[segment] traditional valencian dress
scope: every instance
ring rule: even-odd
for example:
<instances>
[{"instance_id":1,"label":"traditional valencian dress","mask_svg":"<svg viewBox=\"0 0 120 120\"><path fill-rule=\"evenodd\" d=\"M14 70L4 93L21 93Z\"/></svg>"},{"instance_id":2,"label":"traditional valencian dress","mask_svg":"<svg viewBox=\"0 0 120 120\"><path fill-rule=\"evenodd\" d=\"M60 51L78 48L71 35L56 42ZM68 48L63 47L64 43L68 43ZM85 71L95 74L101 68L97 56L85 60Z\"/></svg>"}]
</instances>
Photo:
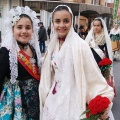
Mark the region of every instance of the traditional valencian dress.
<instances>
[{"instance_id":1,"label":"traditional valencian dress","mask_svg":"<svg viewBox=\"0 0 120 120\"><path fill-rule=\"evenodd\" d=\"M37 62L37 57L35 51L31 45L31 48L33 52L33 58L30 57L21 50L20 51L18 54L18 76L16 82L13 84L11 84L10 79L10 74L9 55L9 51L4 47L3 46L0 50L0 91L0 120L11 120L12 117L13 119L18 120L39 120L39 97L38 90L40 75L38 71ZM5 108L6 105L6 110Z\"/></svg>"},{"instance_id":2,"label":"traditional valencian dress","mask_svg":"<svg viewBox=\"0 0 120 120\"><path fill-rule=\"evenodd\" d=\"M80 118L81 113L86 109L86 102L84 101L88 101L99 93L99 89L102 93L102 88L106 87L104 88L105 92L108 89L106 84L104 87L105 81L101 75L94 61L92 54L88 52L88 48L82 39L77 43L76 41L76 45L71 46L69 43L69 40L64 42L62 47L59 51L59 42L57 42L56 46L52 53L51 58L51 69L50 67L51 75L49 79L49 77L47 71L43 74L47 74L43 77L47 78L45 83L41 82L40 87L41 115L41 120L79 120ZM80 52L82 54L83 60L81 57L75 60L76 56L77 55L74 56L72 52L73 46L81 49ZM46 99L45 100L46 90L50 89L48 94L47 95ZM92 67L88 66L90 61ZM77 66L80 64L81 68L82 67L81 69ZM50 88L48 87L49 83L51 84ZM79 64L78 63L77 65L78 61L82 61ZM47 80L51 79L51 82L47 81ZM84 67L85 71L82 71ZM45 86L42 89L41 86ZM81 45L82 43L82 49L81 47L80 43ZM96 76L93 75L96 73ZM45 66L48 64L44 64ZM41 77L41 81L43 80ZM79 77L80 74L80 79Z\"/></svg>"},{"instance_id":3,"label":"traditional valencian dress","mask_svg":"<svg viewBox=\"0 0 120 120\"><path fill-rule=\"evenodd\" d=\"M119 52L119 47L120 35L120 31L119 27L116 31L115 28L114 28L110 31L110 35L112 46L112 51L115 52L114 57L115 58L119 58L120 57Z\"/></svg>"},{"instance_id":4,"label":"traditional valencian dress","mask_svg":"<svg viewBox=\"0 0 120 120\"><path fill-rule=\"evenodd\" d=\"M102 59L107 58L109 58L108 50L107 47L104 33L102 32L101 34L96 37L95 37L94 33L92 36L93 36L89 42L89 45L93 54L95 59L98 65L100 61L101 63ZM105 77L104 74L106 74L102 72L104 71L101 71L106 80L108 84L114 88L114 85L113 76L111 76L110 70L108 71L109 73L108 72L109 75ZM105 70L104 72L106 72Z\"/></svg>"},{"instance_id":5,"label":"traditional valencian dress","mask_svg":"<svg viewBox=\"0 0 120 120\"><path fill-rule=\"evenodd\" d=\"M104 59L107 58L111 60L112 63L112 50L111 45L110 38L107 31L105 23L101 18L97 18L100 19L101 19L103 26L104 26L103 29L102 33L96 36L95 35L93 31L93 27L92 27L85 40L88 44L90 47L93 54L94 58L95 59L97 64L98 64L98 66L100 69L103 76L106 80L106 81L108 84L109 85L112 87L113 87L115 96L116 94L115 87L114 83L113 70L112 66L107 69L107 67L105 66L101 66L105 68L103 69L102 70L100 65L99 67L99 63ZM111 120L114 120L114 118L112 114L113 113L108 114L110 115Z\"/></svg>"},{"instance_id":6,"label":"traditional valencian dress","mask_svg":"<svg viewBox=\"0 0 120 120\"><path fill-rule=\"evenodd\" d=\"M112 101L113 97L113 89L109 86L107 84L105 80L102 76L93 57L92 53L89 47L84 40L82 40L79 36L74 30L72 24L63 44L62 45L60 49L59 48L59 42L57 34L54 30L53 24L51 22L51 37L52 39L45 54L42 66L41 75L41 81L39 89L40 97L40 120L80 120L80 118L85 118L85 116L84 115L80 117L81 113L86 110L86 103L90 103L88 102L93 98L98 95L106 96L107 97ZM73 14L72 13L69 7L68 8L69 10L71 14Z\"/></svg>"},{"instance_id":7,"label":"traditional valencian dress","mask_svg":"<svg viewBox=\"0 0 120 120\"><path fill-rule=\"evenodd\" d=\"M39 120L39 98L38 89L40 78L40 71L41 67L40 60L41 56L39 47L38 38L38 25L39 21L36 15L35 11L33 11L27 6L23 7L17 6L16 8L12 8L9 12L5 21L5 24L6 30L2 40L0 51L0 120ZM18 39L18 42L13 34L13 28L20 19L20 15L24 15L28 17L29 18L32 24L32 28L33 32L31 37L28 43L24 44L19 41ZM28 56L24 51L27 50L28 46L32 53L32 57ZM22 35L28 33L25 31L23 34L23 30L21 33ZM30 38L30 34L26 36L28 37L29 36Z\"/></svg>"}]
</instances>

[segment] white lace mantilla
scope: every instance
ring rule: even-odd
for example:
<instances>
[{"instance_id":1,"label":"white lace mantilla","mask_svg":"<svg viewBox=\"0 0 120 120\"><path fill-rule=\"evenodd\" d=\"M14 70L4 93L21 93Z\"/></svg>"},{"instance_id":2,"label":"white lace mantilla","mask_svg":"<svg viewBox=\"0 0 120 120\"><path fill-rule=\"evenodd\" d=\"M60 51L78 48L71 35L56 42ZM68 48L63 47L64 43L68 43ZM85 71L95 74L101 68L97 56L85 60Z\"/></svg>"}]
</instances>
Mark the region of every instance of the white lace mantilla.
<instances>
[{"instance_id":1,"label":"white lace mantilla","mask_svg":"<svg viewBox=\"0 0 120 120\"><path fill-rule=\"evenodd\" d=\"M104 53L98 46L99 45L104 45L106 43L105 38L105 37L104 33L101 34L95 37L95 36L94 34L89 42L89 46L95 50L97 54L101 57L101 59L105 58L105 54Z\"/></svg>"},{"instance_id":2,"label":"white lace mantilla","mask_svg":"<svg viewBox=\"0 0 120 120\"><path fill-rule=\"evenodd\" d=\"M104 45L106 42L104 33L102 31L102 33L96 36L94 35L96 34L91 35L93 36L91 40L90 41L91 44L90 45L91 47L95 47L95 43L97 45Z\"/></svg>"},{"instance_id":3,"label":"white lace mantilla","mask_svg":"<svg viewBox=\"0 0 120 120\"><path fill-rule=\"evenodd\" d=\"M29 8L28 6L22 7L18 6L18 7L11 9L8 15L7 16L5 23L6 31L4 36L3 39L1 47L5 47L9 50L9 54L10 68L11 72L10 75L10 79L11 83L14 83L15 82L18 75L18 68L17 53L20 50L16 41L13 35L13 25L15 25L17 21L19 21L20 18L18 17L22 14L25 14L29 16L31 19L33 23L33 32L34 30L32 37L30 41L30 43L35 49L37 56L37 58L39 58L37 61L38 61L38 66L40 67L40 56L41 58L40 52L38 40L38 29L39 29L38 25L39 21L36 16L36 13Z\"/></svg>"}]
</instances>

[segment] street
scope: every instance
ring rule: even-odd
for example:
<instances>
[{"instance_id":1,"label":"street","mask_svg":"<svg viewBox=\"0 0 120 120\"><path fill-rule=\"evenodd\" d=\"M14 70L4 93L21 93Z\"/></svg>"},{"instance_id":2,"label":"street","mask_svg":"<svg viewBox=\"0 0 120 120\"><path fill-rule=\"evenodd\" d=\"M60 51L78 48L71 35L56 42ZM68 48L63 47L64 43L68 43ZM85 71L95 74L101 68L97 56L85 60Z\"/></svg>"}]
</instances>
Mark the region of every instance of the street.
<instances>
[{"instance_id":1,"label":"street","mask_svg":"<svg viewBox=\"0 0 120 120\"><path fill-rule=\"evenodd\" d=\"M114 77L115 81L116 93L117 94L113 101L113 106L112 111L115 118L115 120L120 120L120 111L119 113L120 107L120 60L116 60L118 61L114 61L113 65L114 71Z\"/></svg>"}]
</instances>

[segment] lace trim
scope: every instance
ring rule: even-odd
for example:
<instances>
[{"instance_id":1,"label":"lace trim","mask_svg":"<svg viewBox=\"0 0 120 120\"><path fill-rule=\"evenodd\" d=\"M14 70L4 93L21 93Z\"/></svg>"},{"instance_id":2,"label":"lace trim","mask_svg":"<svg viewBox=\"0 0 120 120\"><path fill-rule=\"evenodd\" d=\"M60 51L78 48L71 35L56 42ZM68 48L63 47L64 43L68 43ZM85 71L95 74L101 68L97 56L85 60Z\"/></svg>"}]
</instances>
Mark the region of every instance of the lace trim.
<instances>
[{"instance_id":1,"label":"lace trim","mask_svg":"<svg viewBox=\"0 0 120 120\"><path fill-rule=\"evenodd\" d=\"M39 47L38 38L38 29L39 29L38 25L39 21L36 16L36 13L29 8L28 6L22 7L18 6L18 7L11 9L8 15L7 14L8 19L7 17L5 23L6 27L6 30L3 40L1 47L6 47L9 51L9 56L10 66L11 74L10 72L11 77L10 79L11 83L14 83L15 82L18 75L18 68L17 64L18 66L17 56L17 52L21 51L20 50L16 41L13 35L12 26L13 16L21 15L22 14L26 14L30 17L33 22L33 32L34 30L32 37L30 41L30 43L35 49L37 55L38 61L37 59L39 68L40 71L40 59L39 59L41 56Z\"/></svg>"},{"instance_id":2,"label":"lace trim","mask_svg":"<svg viewBox=\"0 0 120 120\"><path fill-rule=\"evenodd\" d=\"M98 45L104 45L106 41L105 40L105 36L103 32L99 35L96 35L98 36L93 35L95 43Z\"/></svg>"}]
</instances>

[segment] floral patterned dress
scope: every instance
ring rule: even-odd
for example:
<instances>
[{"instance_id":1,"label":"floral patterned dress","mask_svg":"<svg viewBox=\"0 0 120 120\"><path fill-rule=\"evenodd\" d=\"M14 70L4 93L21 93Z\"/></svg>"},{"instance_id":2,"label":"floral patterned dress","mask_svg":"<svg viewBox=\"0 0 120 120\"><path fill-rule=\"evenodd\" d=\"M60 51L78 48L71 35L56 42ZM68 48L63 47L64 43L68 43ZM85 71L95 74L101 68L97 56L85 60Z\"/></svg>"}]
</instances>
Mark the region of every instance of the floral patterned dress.
<instances>
[{"instance_id":1,"label":"floral patterned dress","mask_svg":"<svg viewBox=\"0 0 120 120\"><path fill-rule=\"evenodd\" d=\"M9 67L9 59L6 58L10 57L8 55L9 52L4 48L3 47L0 51L1 58L4 58L4 60L3 62L3 59L0 59L0 65L1 65L0 72L0 78L1 82L0 89L1 90L0 93L0 120L39 120L39 96L38 91L39 81L32 77L19 62L18 65L18 77L15 83L13 84L10 82L9 75L10 74ZM5 60L6 61L6 65L1 66L3 65L1 63L4 62ZM6 71L8 71L8 73L4 74L5 72ZM5 71L3 71L4 68ZM7 76L5 77L4 75L5 75ZM3 79L4 77L4 81Z\"/></svg>"}]
</instances>

